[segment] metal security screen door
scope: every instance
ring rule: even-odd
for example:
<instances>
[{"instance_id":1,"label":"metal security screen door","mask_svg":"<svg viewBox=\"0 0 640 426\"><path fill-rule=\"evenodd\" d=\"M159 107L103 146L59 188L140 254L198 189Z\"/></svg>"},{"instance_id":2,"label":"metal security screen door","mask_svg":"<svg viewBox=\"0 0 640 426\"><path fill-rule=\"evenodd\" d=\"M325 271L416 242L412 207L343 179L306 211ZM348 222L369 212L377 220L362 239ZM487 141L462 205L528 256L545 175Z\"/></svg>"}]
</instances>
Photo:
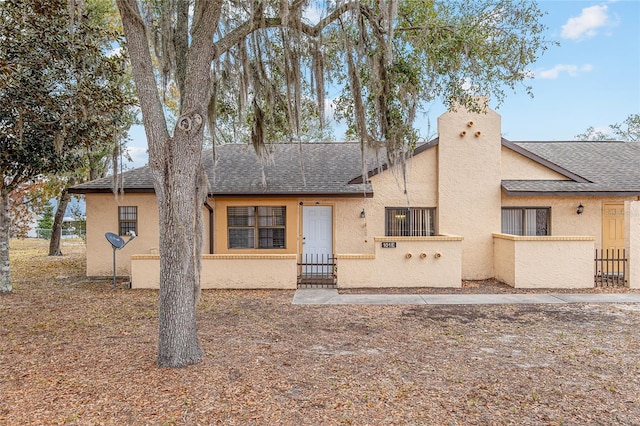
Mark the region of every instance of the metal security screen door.
<instances>
[{"instance_id":1,"label":"metal security screen door","mask_svg":"<svg viewBox=\"0 0 640 426\"><path fill-rule=\"evenodd\" d=\"M333 282L333 271L334 267L333 250L333 245L332 206L303 206L302 256L301 263L301 283L316 283L323 284L327 281Z\"/></svg>"}]
</instances>

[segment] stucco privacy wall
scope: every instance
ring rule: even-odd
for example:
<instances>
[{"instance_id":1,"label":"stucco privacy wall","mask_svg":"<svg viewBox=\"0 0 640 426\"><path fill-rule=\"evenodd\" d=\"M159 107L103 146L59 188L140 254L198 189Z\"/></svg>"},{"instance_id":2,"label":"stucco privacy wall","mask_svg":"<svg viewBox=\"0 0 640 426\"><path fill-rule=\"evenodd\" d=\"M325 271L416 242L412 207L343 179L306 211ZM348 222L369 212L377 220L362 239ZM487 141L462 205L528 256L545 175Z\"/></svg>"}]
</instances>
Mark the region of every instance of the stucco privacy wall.
<instances>
[{"instance_id":1,"label":"stucco privacy wall","mask_svg":"<svg viewBox=\"0 0 640 426\"><path fill-rule=\"evenodd\" d=\"M116 250L117 275L122 276L130 275L131 255L135 253L157 253L159 239L158 212L155 194L127 194L116 196L112 194L97 194L87 193L86 198L86 215L91 221L91 226L87 226L86 245L86 252L92 254L87 259L87 276L108 276L113 274L113 266L112 247L104 236L106 232L118 233L119 228L118 213L118 206L136 206L138 219L137 230L137 237L121 250ZM124 236L125 241L129 238Z\"/></svg>"},{"instance_id":2,"label":"stucco privacy wall","mask_svg":"<svg viewBox=\"0 0 640 426\"><path fill-rule=\"evenodd\" d=\"M593 268L594 238L587 236L518 236L503 234L494 234L494 244L495 272L496 278L516 288L593 288Z\"/></svg>"},{"instance_id":3,"label":"stucco privacy wall","mask_svg":"<svg viewBox=\"0 0 640 426\"><path fill-rule=\"evenodd\" d=\"M485 279L493 276L493 233L500 232L501 216L501 117L494 111L488 108L486 114L473 113L460 109L455 112L446 112L438 118L439 143L438 148L438 205L437 212L439 233L461 235L464 239L462 247L462 278L467 279Z\"/></svg>"},{"instance_id":4,"label":"stucco privacy wall","mask_svg":"<svg viewBox=\"0 0 640 426\"><path fill-rule=\"evenodd\" d=\"M628 262L628 282L630 288L640 288L640 201L627 201L625 204L625 245Z\"/></svg>"},{"instance_id":5,"label":"stucco privacy wall","mask_svg":"<svg viewBox=\"0 0 640 426\"><path fill-rule=\"evenodd\" d=\"M202 262L201 284L203 289L295 289L297 285L297 256L293 254L269 255L247 255L203 255ZM159 288L159 255L133 255L131 262L131 288Z\"/></svg>"},{"instance_id":6,"label":"stucco privacy wall","mask_svg":"<svg viewBox=\"0 0 640 426\"><path fill-rule=\"evenodd\" d=\"M385 287L461 287L462 243L462 238L455 236L435 236L433 237L375 237L375 253L367 255L361 254L337 254L337 280L339 288ZM396 248L382 248L381 243L388 241L396 242Z\"/></svg>"}]
</instances>

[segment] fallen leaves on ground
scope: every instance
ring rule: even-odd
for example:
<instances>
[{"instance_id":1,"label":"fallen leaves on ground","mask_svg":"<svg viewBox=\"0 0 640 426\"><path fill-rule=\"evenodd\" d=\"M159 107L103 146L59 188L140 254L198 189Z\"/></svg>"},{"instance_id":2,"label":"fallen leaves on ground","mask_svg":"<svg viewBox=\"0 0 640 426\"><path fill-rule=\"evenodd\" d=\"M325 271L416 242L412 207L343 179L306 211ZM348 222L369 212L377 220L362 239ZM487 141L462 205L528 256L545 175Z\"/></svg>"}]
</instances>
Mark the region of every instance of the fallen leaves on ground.
<instances>
[{"instance_id":1,"label":"fallen leaves on ground","mask_svg":"<svg viewBox=\"0 0 640 426\"><path fill-rule=\"evenodd\" d=\"M84 275L84 245L76 243L63 245L64 257L46 257L46 242L30 240L12 242L13 293L0 296L0 425L124 425L334 425L481 425L640 424L640 306L628 304L445 306L292 306L293 291L204 291L198 310L199 337L205 355L201 364L182 369L164 369L154 365L157 340L157 295L156 291L111 289L111 280L87 280Z\"/></svg>"}]
</instances>

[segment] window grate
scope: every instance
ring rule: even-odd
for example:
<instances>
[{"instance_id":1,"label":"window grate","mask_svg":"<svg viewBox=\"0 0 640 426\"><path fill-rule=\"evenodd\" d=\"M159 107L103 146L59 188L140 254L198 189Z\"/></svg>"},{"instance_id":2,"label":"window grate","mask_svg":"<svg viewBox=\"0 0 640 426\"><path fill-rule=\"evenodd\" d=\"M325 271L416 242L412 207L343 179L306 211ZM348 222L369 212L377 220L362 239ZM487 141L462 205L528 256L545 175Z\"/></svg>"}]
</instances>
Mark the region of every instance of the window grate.
<instances>
[{"instance_id":1,"label":"window grate","mask_svg":"<svg viewBox=\"0 0 640 426\"><path fill-rule=\"evenodd\" d=\"M138 236L137 221L137 206L118 206L119 228L119 235L123 236L125 235L129 235L132 230Z\"/></svg>"},{"instance_id":2,"label":"window grate","mask_svg":"<svg viewBox=\"0 0 640 426\"><path fill-rule=\"evenodd\" d=\"M400 208L393 207L386 208L386 212L385 236L430 236L435 235L435 227L434 222L435 212L435 208Z\"/></svg>"}]
</instances>

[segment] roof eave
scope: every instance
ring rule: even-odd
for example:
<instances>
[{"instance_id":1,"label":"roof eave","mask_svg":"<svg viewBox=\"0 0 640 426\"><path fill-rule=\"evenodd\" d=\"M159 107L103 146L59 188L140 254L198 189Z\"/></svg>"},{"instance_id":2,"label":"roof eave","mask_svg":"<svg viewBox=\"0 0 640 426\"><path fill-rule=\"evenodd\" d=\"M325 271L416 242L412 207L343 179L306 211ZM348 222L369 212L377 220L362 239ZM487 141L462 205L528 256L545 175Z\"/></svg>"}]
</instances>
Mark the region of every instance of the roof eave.
<instances>
[{"instance_id":1,"label":"roof eave","mask_svg":"<svg viewBox=\"0 0 640 426\"><path fill-rule=\"evenodd\" d=\"M545 191L523 190L509 190L503 187L502 190L506 195L513 196L549 196L556 197L567 196L565 197L574 196L610 197L627 197L640 196L640 191L592 191L588 190L582 191Z\"/></svg>"},{"instance_id":2,"label":"roof eave","mask_svg":"<svg viewBox=\"0 0 640 426\"><path fill-rule=\"evenodd\" d=\"M337 193L327 192L272 192L266 193L260 192L244 193L240 194L236 193L223 193L219 192L215 193L209 193L208 197L242 198L254 198L258 197L267 198L308 197L339 198L358 198L362 197L369 198L373 198L373 191L359 192L341 192Z\"/></svg>"},{"instance_id":3,"label":"roof eave","mask_svg":"<svg viewBox=\"0 0 640 426\"><path fill-rule=\"evenodd\" d=\"M74 188L72 187L67 191L72 194L81 194L102 193L113 193L113 190L110 188ZM155 190L152 188L124 188L125 193L155 193Z\"/></svg>"},{"instance_id":4,"label":"roof eave","mask_svg":"<svg viewBox=\"0 0 640 426\"><path fill-rule=\"evenodd\" d=\"M373 198L373 191L367 190L368 191L348 192L267 192L269 193L262 192L236 193L210 192L207 196L212 197L247 198L264 197L270 198L279 197L321 197L344 198L356 198L360 197ZM114 192L109 188L70 188L68 193L77 194L111 194ZM123 193L155 193L154 188L125 188Z\"/></svg>"}]
</instances>

